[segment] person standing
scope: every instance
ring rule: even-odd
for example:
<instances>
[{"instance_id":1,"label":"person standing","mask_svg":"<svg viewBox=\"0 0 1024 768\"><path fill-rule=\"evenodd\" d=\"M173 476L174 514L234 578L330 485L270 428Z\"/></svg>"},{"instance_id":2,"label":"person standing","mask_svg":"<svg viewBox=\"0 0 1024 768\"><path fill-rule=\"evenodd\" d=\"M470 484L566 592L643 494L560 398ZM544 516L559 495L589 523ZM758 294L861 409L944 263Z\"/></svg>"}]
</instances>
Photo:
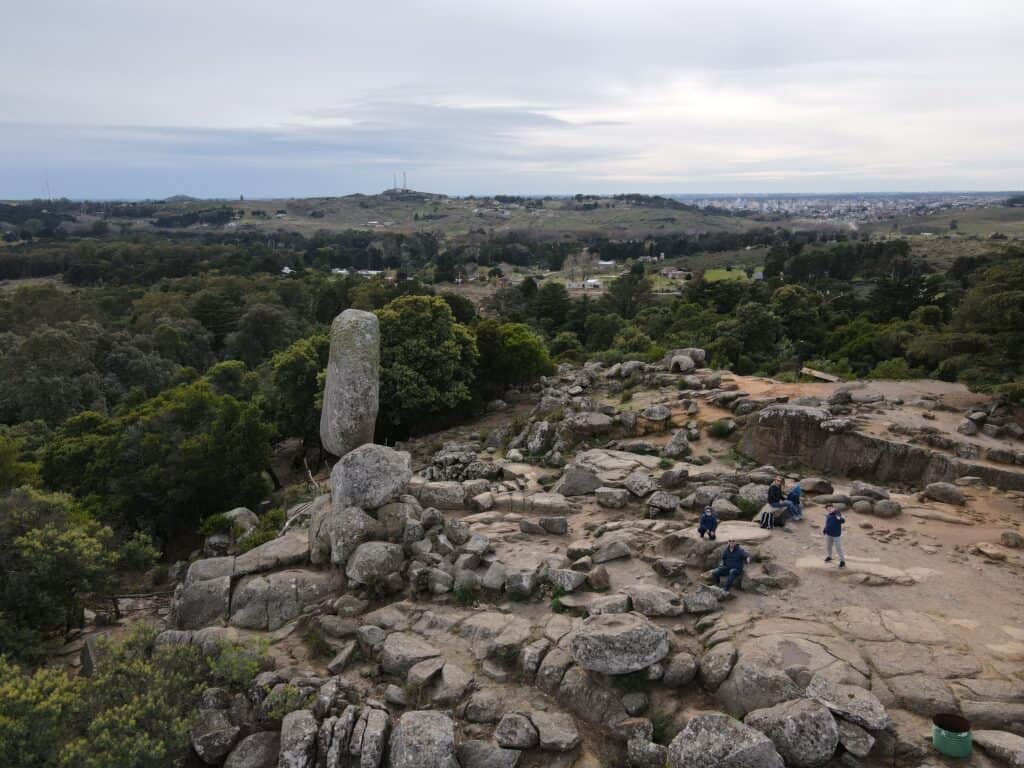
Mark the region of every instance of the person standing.
<instances>
[{"instance_id":1,"label":"person standing","mask_svg":"<svg viewBox=\"0 0 1024 768\"><path fill-rule=\"evenodd\" d=\"M716 587L722 575L726 576L724 591L728 594L733 583L742 573L745 564L750 563L751 559L747 552L740 547L736 541L729 541L723 553L720 566L712 571L711 576Z\"/></svg>"},{"instance_id":2,"label":"person standing","mask_svg":"<svg viewBox=\"0 0 1024 768\"><path fill-rule=\"evenodd\" d=\"M842 529L845 519L840 512L831 503L826 506L827 513L823 530L826 541L826 555L825 562L833 562L833 547L840 560L839 567L843 569L846 565L844 552L841 543Z\"/></svg>"}]
</instances>

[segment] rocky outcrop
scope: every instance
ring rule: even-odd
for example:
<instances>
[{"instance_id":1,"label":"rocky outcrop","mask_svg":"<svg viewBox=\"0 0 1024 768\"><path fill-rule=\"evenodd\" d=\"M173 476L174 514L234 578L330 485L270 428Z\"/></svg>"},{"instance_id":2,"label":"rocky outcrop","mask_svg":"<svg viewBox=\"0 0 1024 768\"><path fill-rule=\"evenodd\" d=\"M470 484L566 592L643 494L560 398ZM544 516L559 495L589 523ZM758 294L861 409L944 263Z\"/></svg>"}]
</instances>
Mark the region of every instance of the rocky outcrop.
<instances>
[{"instance_id":1,"label":"rocky outcrop","mask_svg":"<svg viewBox=\"0 0 1024 768\"><path fill-rule=\"evenodd\" d=\"M377 317L372 313L348 308L333 320L330 335L330 352L326 376L320 430L322 444L333 455L341 457L361 445L372 442L379 403L380 333Z\"/></svg>"},{"instance_id":2,"label":"rocky outcrop","mask_svg":"<svg viewBox=\"0 0 1024 768\"><path fill-rule=\"evenodd\" d=\"M668 654L669 649L667 632L638 613L622 614L604 614L588 618L577 631L571 642L571 653L577 664L588 670L614 675L635 672L661 660Z\"/></svg>"},{"instance_id":3,"label":"rocky outcrop","mask_svg":"<svg viewBox=\"0 0 1024 768\"><path fill-rule=\"evenodd\" d=\"M412 476L409 453L402 451L396 451L385 446L368 443L353 449L341 458L334 466L331 473L331 486L333 503L337 510L354 507L369 510L382 506L402 493Z\"/></svg>"},{"instance_id":4,"label":"rocky outcrop","mask_svg":"<svg viewBox=\"0 0 1024 768\"><path fill-rule=\"evenodd\" d=\"M776 749L790 768L818 768L826 764L832 757L839 742L838 727L829 709L817 701L803 699L786 702L767 709L753 710L744 719L744 723L762 732L770 738Z\"/></svg>"},{"instance_id":5,"label":"rocky outcrop","mask_svg":"<svg viewBox=\"0 0 1024 768\"><path fill-rule=\"evenodd\" d=\"M942 481L951 482L961 476L978 476L987 484L1005 490L1024 490L1024 473L983 464L977 464L922 447L893 441L855 431L833 431L831 414L826 409L788 404L774 404L765 408L751 418L742 436L741 451L758 461L774 464L800 464L823 471L854 477L869 477L877 481L919 485Z\"/></svg>"},{"instance_id":6,"label":"rocky outcrop","mask_svg":"<svg viewBox=\"0 0 1024 768\"><path fill-rule=\"evenodd\" d=\"M686 726L671 742L668 749L666 768L783 768L784 763L770 739L760 732L724 714L709 712L698 714L690 719Z\"/></svg>"},{"instance_id":7,"label":"rocky outcrop","mask_svg":"<svg viewBox=\"0 0 1024 768\"><path fill-rule=\"evenodd\" d=\"M390 738L388 760L387 764L389 768L460 768L455 753L454 724L450 717L441 712L429 711L411 711L402 715Z\"/></svg>"}]
</instances>

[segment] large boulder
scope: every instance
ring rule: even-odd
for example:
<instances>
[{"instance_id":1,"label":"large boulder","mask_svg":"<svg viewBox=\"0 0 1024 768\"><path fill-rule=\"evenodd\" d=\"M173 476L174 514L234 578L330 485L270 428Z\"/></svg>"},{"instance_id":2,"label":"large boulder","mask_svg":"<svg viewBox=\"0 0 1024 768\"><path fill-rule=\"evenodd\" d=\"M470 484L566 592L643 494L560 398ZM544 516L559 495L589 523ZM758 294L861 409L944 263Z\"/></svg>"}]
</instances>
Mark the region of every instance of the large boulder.
<instances>
[{"instance_id":1,"label":"large boulder","mask_svg":"<svg viewBox=\"0 0 1024 768\"><path fill-rule=\"evenodd\" d=\"M297 569L265 574L256 574L242 578L237 584L231 597L231 611L230 622L232 626L248 629L274 631L299 616L303 609L324 599L331 593L332 583L331 573Z\"/></svg>"},{"instance_id":2,"label":"large boulder","mask_svg":"<svg viewBox=\"0 0 1024 768\"><path fill-rule=\"evenodd\" d=\"M391 574L400 571L405 562L404 550L400 545L391 543L374 541L360 544L346 565L346 575L351 582L358 585L368 585L380 582Z\"/></svg>"},{"instance_id":3,"label":"large boulder","mask_svg":"<svg viewBox=\"0 0 1024 768\"><path fill-rule=\"evenodd\" d=\"M241 733L241 729L229 720L226 711L219 709L200 709L194 719L190 728L190 741L197 755L208 765L219 765L233 748Z\"/></svg>"},{"instance_id":4,"label":"large boulder","mask_svg":"<svg viewBox=\"0 0 1024 768\"><path fill-rule=\"evenodd\" d=\"M565 670L557 687L557 698L562 705L585 721L613 728L628 717L622 702L622 692L611 685L600 674L588 672L578 666L573 665ZM571 659L560 649L556 648L549 653L542 664L537 676L538 686L549 693L553 691L551 680L559 675L559 658L571 664ZM552 664L548 664L548 659L553 659Z\"/></svg>"},{"instance_id":5,"label":"large boulder","mask_svg":"<svg viewBox=\"0 0 1024 768\"><path fill-rule=\"evenodd\" d=\"M285 715L282 723L280 741L279 768L313 768L316 756L318 725L315 717L312 711L303 709L294 711Z\"/></svg>"},{"instance_id":6,"label":"large boulder","mask_svg":"<svg viewBox=\"0 0 1024 768\"><path fill-rule=\"evenodd\" d=\"M460 768L455 755L455 743L454 724L451 718L442 712L428 711L411 711L402 715L390 738L387 764L389 768Z\"/></svg>"},{"instance_id":7,"label":"large boulder","mask_svg":"<svg viewBox=\"0 0 1024 768\"><path fill-rule=\"evenodd\" d=\"M1009 732L983 729L972 731L972 743L987 755L1011 768L1024 768L1024 737Z\"/></svg>"},{"instance_id":8,"label":"large boulder","mask_svg":"<svg viewBox=\"0 0 1024 768\"><path fill-rule=\"evenodd\" d=\"M659 661L667 655L669 650L668 632L637 613L595 615L584 621L571 641L570 650L577 664L587 670L609 674L625 674L641 670Z\"/></svg>"},{"instance_id":9,"label":"large boulder","mask_svg":"<svg viewBox=\"0 0 1024 768\"><path fill-rule=\"evenodd\" d=\"M776 749L790 768L817 768L824 765L832 758L839 741L839 734L836 722L829 709L818 701L798 698L766 709L758 709L751 712L744 718L744 723L762 732L770 738Z\"/></svg>"},{"instance_id":10,"label":"large boulder","mask_svg":"<svg viewBox=\"0 0 1024 768\"><path fill-rule=\"evenodd\" d=\"M762 733L724 714L712 712L698 714L690 719L686 726L669 744L666 768L783 768L784 764L771 740Z\"/></svg>"},{"instance_id":11,"label":"large boulder","mask_svg":"<svg viewBox=\"0 0 1024 768\"><path fill-rule=\"evenodd\" d=\"M424 507L448 510L462 509L465 505L466 499L466 490L461 482L451 481L425 482L414 486L413 491Z\"/></svg>"},{"instance_id":12,"label":"large boulder","mask_svg":"<svg viewBox=\"0 0 1024 768\"><path fill-rule=\"evenodd\" d=\"M309 545L308 536L300 531L294 530L264 543L235 558L232 576L238 578L245 575L305 564L309 557Z\"/></svg>"},{"instance_id":13,"label":"large boulder","mask_svg":"<svg viewBox=\"0 0 1024 768\"><path fill-rule=\"evenodd\" d=\"M590 494L602 486L601 481L592 469L576 465L570 465L565 471L560 482L555 488L556 492L568 497Z\"/></svg>"},{"instance_id":14,"label":"large boulder","mask_svg":"<svg viewBox=\"0 0 1024 768\"><path fill-rule=\"evenodd\" d=\"M521 757L521 751L513 749L507 749L486 741L471 739L462 742L457 749L458 762L461 768L517 768Z\"/></svg>"},{"instance_id":15,"label":"large boulder","mask_svg":"<svg viewBox=\"0 0 1024 768\"><path fill-rule=\"evenodd\" d=\"M349 451L333 467L330 480L335 509L354 507L365 509L375 509L394 499L404 491L412 475L409 453L369 442Z\"/></svg>"},{"instance_id":16,"label":"large boulder","mask_svg":"<svg viewBox=\"0 0 1024 768\"><path fill-rule=\"evenodd\" d=\"M380 336L378 319L373 313L354 309L347 309L334 319L331 327L329 360L326 374L320 430L322 444L333 455L343 457L350 451L373 440L379 400Z\"/></svg>"},{"instance_id":17,"label":"large boulder","mask_svg":"<svg viewBox=\"0 0 1024 768\"><path fill-rule=\"evenodd\" d=\"M962 490L957 486L951 483L945 482L933 482L926 486L923 494L925 498L931 499L939 502L962 506L966 503L966 498Z\"/></svg>"},{"instance_id":18,"label":"large boulder","mask_svg":"<svg viewBox=\"0 0 1024 768\"><path fill-rule=\"evenodd\" d=\"M417 636L402 632L393 632L387 636L384 642L380 661L382 671L387 674L391 674L404 679L412 667L423 661L440 656L440 652L434 647Z\"/></svg>"},{"instance_id":19,"label":"large boulder","mask_svg":"<svg viewBox=\"0 0 1024 768\"><path fill-rule=\"evenodd\" d=\"M733 667L729 676L718 688L717 697L730 713L741 716L753 710L774 706L782 702L799 697L801 693L799 686L779 667L764 664L765 659L761 655L742 653Z\"/></svg>"},{"instance_id":20,"label":"large boulder","mask_svg":"<svg viewBox=\"0 0 1024 768\"><path fill-rule=\"evenodd\" d=\"M815 674L806 688L805 697L821 702L835 714L869 730L881 730L889 725L890 720L885 708L874 694L860 687L835 683L820 674Z\"/></svg>"},{"instance_id":21,"label":"large boulder","mask_svg":"<svg viewBox=\"0 0 1024 768\"><path fill-rule=\"evenodd\" d=\"M315 511L312 517L308 534L310 555L311 562L315 564L331 563L338 566L344 567L359 545L366 541L384 536L385 530L381 523L357 507L341 508L330 506Z\"/></svg>"},{"instance_id":22,"label":"large boulder","mask_svg":"<svg viewBox=\"0 0 1024 768\"><path fill-rule=\"evenodd\" d=\"M241 740L228 756L223 768L277 768L280 749L280 733L273 731L263 731L252 734Z\"/></svg>"},{"instance_id":23,"label":"large boulder","mask_svg":"<svg viewBox=\"0 0 1024 768\"><path fill-rule=\"evenodd\" d=\"M683 615L686 611L683 596L669 589L652 585L639 584L628 587L624 590L629 594L634 611L648 617L671 617Z\"/></svg>"},{"instance_id":24,"label":"large boulder","mask_svg":"<svg viewBox=\"0 0 1024 768\"><path fill-rule=\"evenodd\" d=\"M572 717L563 713L535 711L529 715L537 730L539 742L540 750L563 752L574 749L580 742L580 736Z\"/></svg>"},{"instance_id":25,"label":"large boulder","mask_svg":"<svg viewBox=\"0 0 1024 768\"><path fill-rule=\"evenodd\" d=\"M222 624L227 617L231 590L231 576L222 577L194 582L185 586L176 596L174 611L176 629L184 630L197 629L214 624Z\"/></svg>"},{"instance_id":26,"label":"large boulder","mask_svg":"<svg viewBox=\"0 0 1024 768\"><path fill-rule=\"evenodd\" d=\"M673 433L672 437L662 450L662 456L673 459L689 456L692 450L687 439L686 430L680 429Z\"/></svg>"}]
</instances>

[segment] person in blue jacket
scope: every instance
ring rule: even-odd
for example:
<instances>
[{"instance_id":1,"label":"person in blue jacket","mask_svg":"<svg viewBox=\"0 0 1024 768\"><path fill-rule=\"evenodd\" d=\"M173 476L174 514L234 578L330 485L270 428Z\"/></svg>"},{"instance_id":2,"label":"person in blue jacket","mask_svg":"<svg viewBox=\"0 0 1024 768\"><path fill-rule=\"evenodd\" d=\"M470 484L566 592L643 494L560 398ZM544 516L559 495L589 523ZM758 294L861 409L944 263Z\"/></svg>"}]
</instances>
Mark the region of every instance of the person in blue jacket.
<instances>
[{"instance_id":1,"label":"person in blue jacket","mask_svg":"<svg viewBox=\"0 0 1024 768\"><path fill-rule=\"evenodd\" d=\"M742 573L745 564L750 563L751 559L747 552L734 541L729 541L723 552L720 566L713 570L711 575L714 583L718 587L721 576L726 576L724 591L728 593L733 583Z\"/></svg>"},{"instance_id":2,"label":"person in blue jacket","mask_svg":"<svg viewBox=\"0 0 1024 768\"><path fill-rule=\"evenodd\" d=\"M719 522L718 518L714 514L711 506L706 506L699 520L699 525L698 532L702 539L707 534L708 538L712 540L716 539L716 532Z\"/></svg>"},{"instance_id":3,"label":"person in blue jacket","mask_svg":"<svg viewBox=\"0 0 1024 768\"><path fill-rule=\"evenodd\" d=\"M792 519L798 521L803 520L802 503L802 488L798 481L786 496L786 500L792 503L793 506Z\"/></svg>"},{"instance_id":4,"label":"person in blue jacket","mask_svg":"<svg viewBox=\"0 0 1024 768\"><path fill-rule=\"evenodd\" d=\"M826 541L826 553L825 562L831 562L833 559L832 555L834 547L840 560L839 567L843 569L846 565L844 552L841 544L842 526L846 522L840 511L834 508L833 504L829 504L825 507L827 513L823 530Z\"/></svg>"},{"instance_id":5,"label":"person in blue jacket","mask_svg":"<svg viewBox=\"0 0 1024 768\"><path fill-rule=\"evenodd\" d=\"M792 501L784 497L781 476L777 476L769 487L767 499L769 505L774 512L774 526L781 526L791 519L799 519L799 512Z\"/></svg>"}]
</instances>

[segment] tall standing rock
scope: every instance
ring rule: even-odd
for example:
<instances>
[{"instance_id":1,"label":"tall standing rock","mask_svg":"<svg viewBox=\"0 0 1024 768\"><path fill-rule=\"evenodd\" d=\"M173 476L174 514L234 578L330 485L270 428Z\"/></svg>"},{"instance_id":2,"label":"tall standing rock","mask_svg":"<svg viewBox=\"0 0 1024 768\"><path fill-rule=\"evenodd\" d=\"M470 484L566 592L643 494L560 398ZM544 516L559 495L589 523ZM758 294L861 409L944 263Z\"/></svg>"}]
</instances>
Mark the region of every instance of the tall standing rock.
<instances>
[{"instance_id":1,"label":"tall standing rock","mask_svg":"<svg viewBox=\"0 0 1024 768\"><path fill-rule=\"evenodd\" d=\"M332 322L330 349L320 427L321 443L331 454L340 457L363 444L372 442L379 402L380 334L378 319L373 313L348 308Z\"/></svg>"}]
</instances>

